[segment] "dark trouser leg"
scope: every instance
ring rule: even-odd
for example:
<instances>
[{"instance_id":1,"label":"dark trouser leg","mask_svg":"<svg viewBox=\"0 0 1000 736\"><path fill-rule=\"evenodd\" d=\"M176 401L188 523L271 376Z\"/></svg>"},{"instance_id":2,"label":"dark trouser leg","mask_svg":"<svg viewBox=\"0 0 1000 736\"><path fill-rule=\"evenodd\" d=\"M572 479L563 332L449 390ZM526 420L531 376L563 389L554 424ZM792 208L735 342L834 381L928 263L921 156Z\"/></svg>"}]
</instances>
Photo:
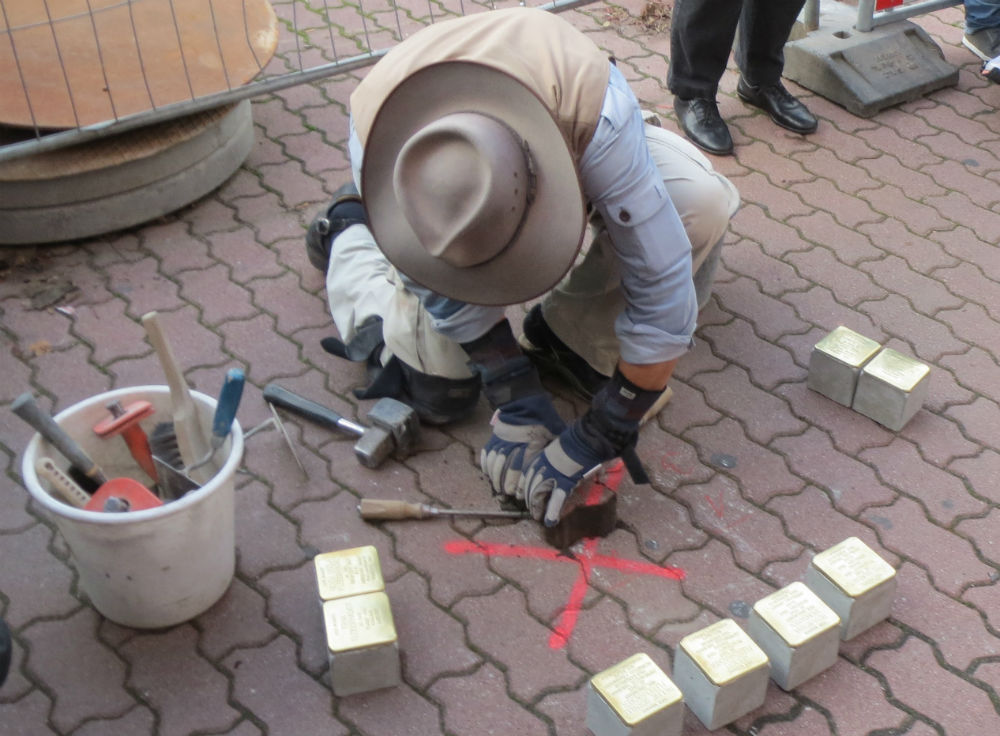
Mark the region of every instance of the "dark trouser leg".
<instances>
[{"instance_id":1,"label":"dark trouser leg","mask_svg":"<svg viewBox=\"0 0 1000 736\"><path fill-rule=\"evenodd\" d=\"M740 16L742 0L676 0L672 16L670 63L668 75L668 87L674 95L683 99L700 98L715 99L719 82L726 68Z\"/></svg>"},{"instance_id":2,"label":"dark trouser leg","mask_svg":"<svg viewBox=\"0 0 1000 736\"><path fill-rule=\"evenodd\" d=\"M739 33L735 53L736 62L744 79L753 86L773 84L779 82L783 71L784 60L783 49L798 15L806 0L744 0L740 18Z\"/></svg>"}]
</instances>

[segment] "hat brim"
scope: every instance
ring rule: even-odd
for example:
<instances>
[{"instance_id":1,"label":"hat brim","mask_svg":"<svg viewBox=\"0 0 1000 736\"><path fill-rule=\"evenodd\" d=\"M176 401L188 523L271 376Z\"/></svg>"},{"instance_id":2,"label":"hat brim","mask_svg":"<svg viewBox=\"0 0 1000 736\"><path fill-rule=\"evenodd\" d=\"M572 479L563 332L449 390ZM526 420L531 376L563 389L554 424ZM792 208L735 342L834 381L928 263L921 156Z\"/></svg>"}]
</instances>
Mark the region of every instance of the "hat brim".
<instances>
[{"instance_id":1,"label":"hat brim","mask_svg":"<svg viewBox=\"0 0 1000 736\"><path fill-rule=\"evenodd\" d=\"M580 249L586 228L585 205L576 164L566 141L549 110L535 94L509 74L481 64L455 61L429 65L409 76L389 94L376 115L366 143L361 175L362 197L374 238L387 259L401 272L432 291L468 303L496 306L526 302L550 290L567 273ZM468 111L490 115L504 122L526 141L534 163L536 186L534 198L518 234L509 246L489 261L472 267L454 267L427 252L406 220L393 188L393 172L400 149L415 132L443 115Z\"/></svg>"}]
</instances>

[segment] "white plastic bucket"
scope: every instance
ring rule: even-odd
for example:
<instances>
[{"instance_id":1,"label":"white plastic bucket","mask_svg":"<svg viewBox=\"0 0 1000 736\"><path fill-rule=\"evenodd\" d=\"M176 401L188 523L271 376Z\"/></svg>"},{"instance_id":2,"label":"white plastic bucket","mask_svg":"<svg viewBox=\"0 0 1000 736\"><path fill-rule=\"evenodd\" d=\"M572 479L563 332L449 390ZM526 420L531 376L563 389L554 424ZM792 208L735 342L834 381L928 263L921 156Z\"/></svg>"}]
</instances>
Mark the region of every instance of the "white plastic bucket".
<instances>
[{"instance_id":1,"label":"white plastic bucket","mask_svg":"<svg viewBox=\"0 0 1000 736\"><path fill-rule=\"evenodd\" d=\"M37 433L27 445L22 462L22 477L29 493L52 517L70 549L78 570L81 587L101 614L120 625L139 628L161 628L187 621L211 607L225 592L233 578L235 566L234 507L234 475L242 460L243 438L239 422L234 422L231 434L214 456L221 469L202 487L160 507L122 513L88 511L71 506L49 492L34 470L37 458L48 455L64 470L69 466L65 458ZM133 460L122 437L100 439L93 431L93 426L109 415L106 405L117 398L124 406L135 400L149 400L156 411L139 425L149 434L157 423L171 420L169 389L165 386L142 386L103 393L67 408L53 418L99 464L108 478L127 476L150 483ZM210 428L216 402L211 397L192 391L204 427Z\"/></svg>"}]
</instances>

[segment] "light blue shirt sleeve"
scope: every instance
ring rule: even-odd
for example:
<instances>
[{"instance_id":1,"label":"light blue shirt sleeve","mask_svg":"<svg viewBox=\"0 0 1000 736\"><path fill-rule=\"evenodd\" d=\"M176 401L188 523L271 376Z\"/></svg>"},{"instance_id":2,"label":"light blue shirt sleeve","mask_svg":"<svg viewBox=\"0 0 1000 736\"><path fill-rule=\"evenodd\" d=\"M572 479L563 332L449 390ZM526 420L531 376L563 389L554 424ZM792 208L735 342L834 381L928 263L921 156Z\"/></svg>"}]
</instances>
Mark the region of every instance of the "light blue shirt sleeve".
<instances>
[{"instance_id":1,"label":"light blue shirt sleeve","mask_svg":"<svg viewBox=\"0 0 1000 736\"><path fill-rule=\"evenodd\" d=\"M591 142L582 157L580 173L585 195L602 216L619 263L626 308L614 322L622 359L630 363L649 364L678 358L690 348L698 311L691 270L691 244L647 147L641 111L634 95L618 69L612 67L601 118Z\"/></svg>"}]
</instances>

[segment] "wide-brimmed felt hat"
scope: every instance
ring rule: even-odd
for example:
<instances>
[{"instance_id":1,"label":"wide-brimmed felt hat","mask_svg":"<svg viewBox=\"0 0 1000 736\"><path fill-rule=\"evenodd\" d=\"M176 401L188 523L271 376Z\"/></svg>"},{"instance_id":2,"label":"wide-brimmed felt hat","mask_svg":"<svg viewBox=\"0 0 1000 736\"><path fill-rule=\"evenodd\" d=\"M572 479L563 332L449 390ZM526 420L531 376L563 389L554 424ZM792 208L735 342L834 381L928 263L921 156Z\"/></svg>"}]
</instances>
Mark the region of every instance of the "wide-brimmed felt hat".
<instances>
[{"instance_id":1,"label":"wide-brimmed felt hat","mask_svg":"<svg viewBox=\"0 0 1000 736\"><path fill-rule=\"evenodd\" d=\"M454 61L429 65L409 76L388 95L376 114L365 145L361 179L363 201L374 238L389 261L401 272L436 293L473 304L506 305L531 300L553 287L571 267L580 248L586 227L585 204L574 158L551 112L531 90L506 72L480 64Z\"/></svg>"}]
</instances>

